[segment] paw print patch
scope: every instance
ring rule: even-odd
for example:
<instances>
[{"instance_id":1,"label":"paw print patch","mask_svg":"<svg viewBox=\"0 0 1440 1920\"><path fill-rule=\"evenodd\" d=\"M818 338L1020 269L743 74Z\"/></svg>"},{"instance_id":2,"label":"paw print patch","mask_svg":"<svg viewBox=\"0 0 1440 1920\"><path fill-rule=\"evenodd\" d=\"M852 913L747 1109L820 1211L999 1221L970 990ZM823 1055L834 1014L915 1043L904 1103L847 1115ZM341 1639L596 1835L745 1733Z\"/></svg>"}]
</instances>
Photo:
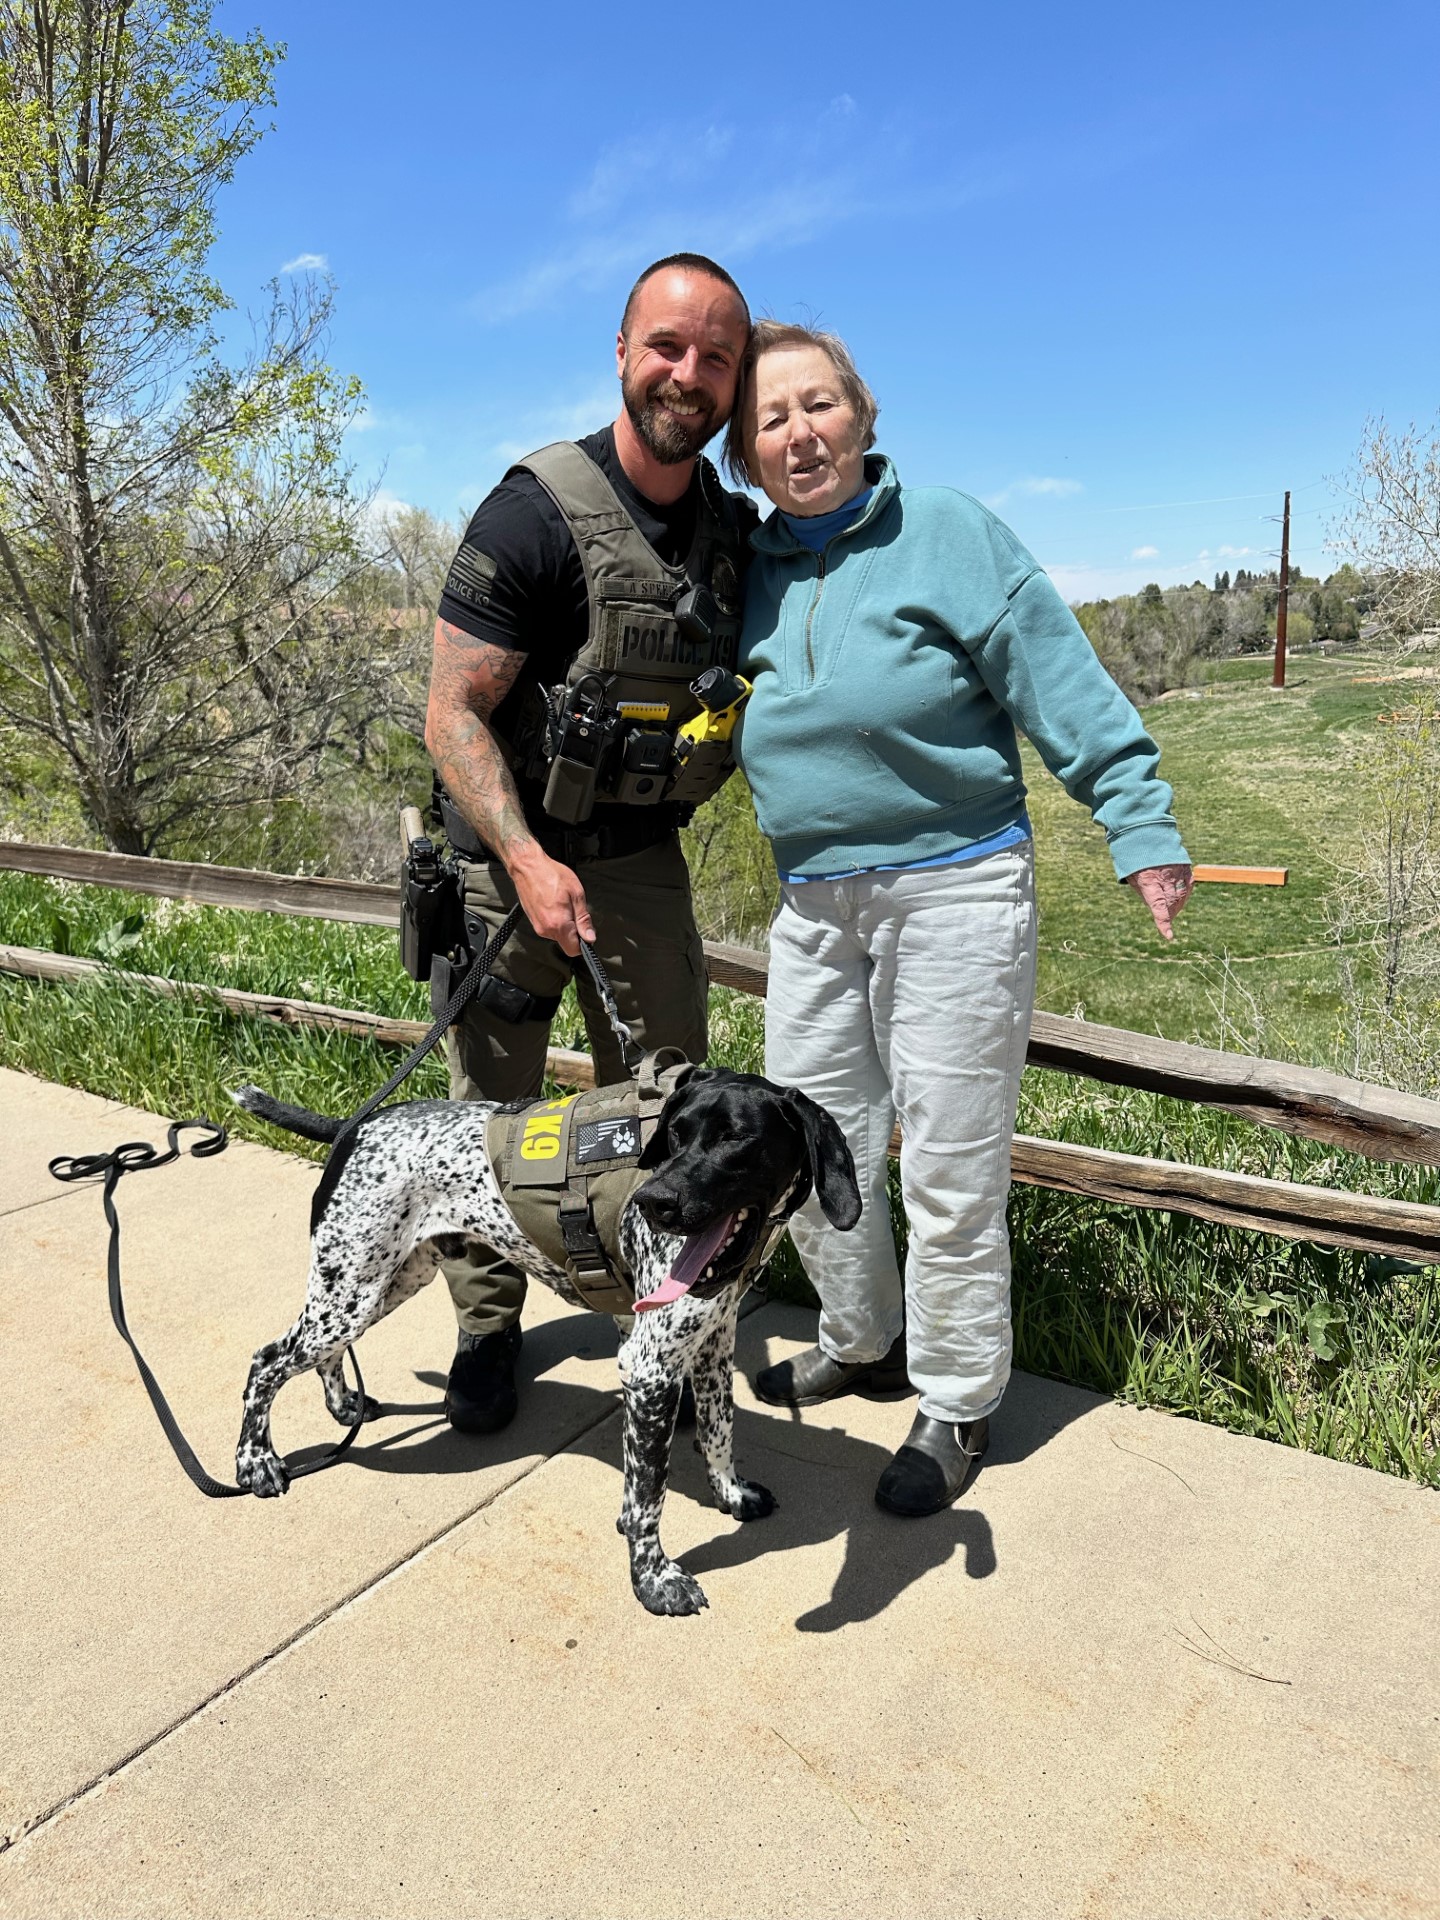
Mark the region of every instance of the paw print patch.
<instances>
[{"instance_id":1,"label":"paw print patch","mask_svg":"<svg viewBox=\"0 0 1440 1920\"><path fill-rule=\"evenodd\" d=\"M641 1149L640 1129L635 1121L625 1117L612 1117L584 1123L576 1131L574 1157L577 1164L584 1165L599 1161L636 1159Z\"/></svg>"}]
</instances>

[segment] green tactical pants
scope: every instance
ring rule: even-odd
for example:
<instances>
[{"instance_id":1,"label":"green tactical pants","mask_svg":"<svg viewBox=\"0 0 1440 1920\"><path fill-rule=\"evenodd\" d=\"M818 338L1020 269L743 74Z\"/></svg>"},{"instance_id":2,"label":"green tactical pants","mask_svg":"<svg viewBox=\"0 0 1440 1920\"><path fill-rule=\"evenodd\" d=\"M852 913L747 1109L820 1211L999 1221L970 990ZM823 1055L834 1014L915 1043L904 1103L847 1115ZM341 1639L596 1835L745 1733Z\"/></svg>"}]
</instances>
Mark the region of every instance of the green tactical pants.
<instances>
[{"instance_id":1,"label":"green tactical pants","mask_svg":"<svg viewBox=\"0 0 1440 1920\"><path fill-rule=\"evenodd\" d=\"M694 919L688 872L677 836L629 856L576 863L596 932L596 950L612 982L621 1017L646 1049L673 1045L698 1064L707 1053L707 982L702 944ZM504 1101L541 1093L550 1028L544 1019L510 1024L472 1003L446 1037L452 1099ZM522 1272L474 1240L463 1256L442 1263L462 1331L478 1336L498 1331L518 1321L527 1289ZM539 940L523 921L496 961L494 974L538 996L557 996L572 977L571 963L556 944ZM577 979L577 991L596 1066L597 1084L615 1084L627 1077L623 1057L587 974ZM492 933L515 902L515 887L499 862L466 864L466 906L485 920Z\"/></svg>"}]
</instances>

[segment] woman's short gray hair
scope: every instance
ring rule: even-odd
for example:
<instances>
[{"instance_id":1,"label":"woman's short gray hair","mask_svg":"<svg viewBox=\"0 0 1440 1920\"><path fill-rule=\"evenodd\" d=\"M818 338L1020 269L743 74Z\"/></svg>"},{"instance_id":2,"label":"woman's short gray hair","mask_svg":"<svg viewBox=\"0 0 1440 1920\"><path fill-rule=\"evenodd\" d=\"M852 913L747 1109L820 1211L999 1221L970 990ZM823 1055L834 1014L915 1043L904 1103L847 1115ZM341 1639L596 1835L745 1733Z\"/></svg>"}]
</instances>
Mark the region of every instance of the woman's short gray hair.
<instances>
[{"instance_id":1,"label":"woman's short gray hair","mask_svg":"<svg viewBox=\"0 0 1440 1920\"><path fill-rule=\"evenodd\" d=\"M845 398L854 411L863 450L875 445L875 423L880 409L870 389L858 373L849 350L839 335L827 330L763 319L754 324L741 364L734 406L724 443L724 462L731 476L747 485L756 485L751 449L745 445L745 420L756 364L765 352L781 348L818 347L829 357Z\"/></svg>"}]
</instances>

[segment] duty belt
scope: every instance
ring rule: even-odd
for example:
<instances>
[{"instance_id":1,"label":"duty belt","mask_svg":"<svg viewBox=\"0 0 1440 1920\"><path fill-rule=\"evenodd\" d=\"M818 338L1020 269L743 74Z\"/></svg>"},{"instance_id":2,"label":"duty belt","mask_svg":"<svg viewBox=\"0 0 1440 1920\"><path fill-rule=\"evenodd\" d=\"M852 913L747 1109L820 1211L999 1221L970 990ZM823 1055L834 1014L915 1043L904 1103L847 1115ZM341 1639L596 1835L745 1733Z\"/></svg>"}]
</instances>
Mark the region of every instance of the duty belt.
<instances>
[{"instance_id":1,"label":"duty belt","mask_svg":"<svg viewBox=\"0 0 1440 1920\"><path fill-rule=\"evenodd\" d=\"M687 819L690 810L665 804L654 808L627 810L627 818L595 825L564 827L548 819L528 819L527 823L547 855L568 865L583 861L616 859L666 842ZM450 846L465 859L486 862L495 856L466 822L437 782L435 798Z\"/></svg>"},{"instance_id":2,"label":"duty belt","mask_svg":"<svg viewBox=\"0 0 1440 1920\"><path fill-rule=\"evenodd\" d=\"M552 822L543 823L533 829L539 842L546 852L568 865L591 860L608 860L623 857L663 843L673 836L689 812L669 805L643 811L633 810L636 816L601 825L559 828Z\"/></svg>"}]
</instances>

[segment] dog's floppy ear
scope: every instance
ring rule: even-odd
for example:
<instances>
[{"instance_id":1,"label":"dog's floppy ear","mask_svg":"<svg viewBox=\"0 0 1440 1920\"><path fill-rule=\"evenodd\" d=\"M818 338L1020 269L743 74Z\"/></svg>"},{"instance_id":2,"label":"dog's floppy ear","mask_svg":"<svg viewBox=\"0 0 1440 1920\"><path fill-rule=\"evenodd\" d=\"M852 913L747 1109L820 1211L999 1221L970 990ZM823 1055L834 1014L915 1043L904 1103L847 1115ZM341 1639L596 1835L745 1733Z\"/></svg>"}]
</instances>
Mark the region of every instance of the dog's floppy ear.
<instances>
[{"instance_id":1,"label":"dog's floppy ear","mask_svg":"<svg viewBox=\"0 0 1440 1920\"><path fill-rule=\"evenodd\" d=\"M806 1142L816 1195L827 1220L841 1231L850 1231L861 1217L862 1205L852 1154L838 1125L827 1109L791 1087L785 1090L784 1099Z\"/></svg>"},{"instance_id":2,"label":"dog's floppy ear","mask_svg":"<svg viewBox=\"0 0 1440 1920\"><path fill-rule=\"evenodd\" d=\"M665 1121L662 1115L650 1140L643 1148L637 1164L642 1169L652 1170L662 1164L669 1155L668 1132Z\"/></svg>"}]
</instances>

